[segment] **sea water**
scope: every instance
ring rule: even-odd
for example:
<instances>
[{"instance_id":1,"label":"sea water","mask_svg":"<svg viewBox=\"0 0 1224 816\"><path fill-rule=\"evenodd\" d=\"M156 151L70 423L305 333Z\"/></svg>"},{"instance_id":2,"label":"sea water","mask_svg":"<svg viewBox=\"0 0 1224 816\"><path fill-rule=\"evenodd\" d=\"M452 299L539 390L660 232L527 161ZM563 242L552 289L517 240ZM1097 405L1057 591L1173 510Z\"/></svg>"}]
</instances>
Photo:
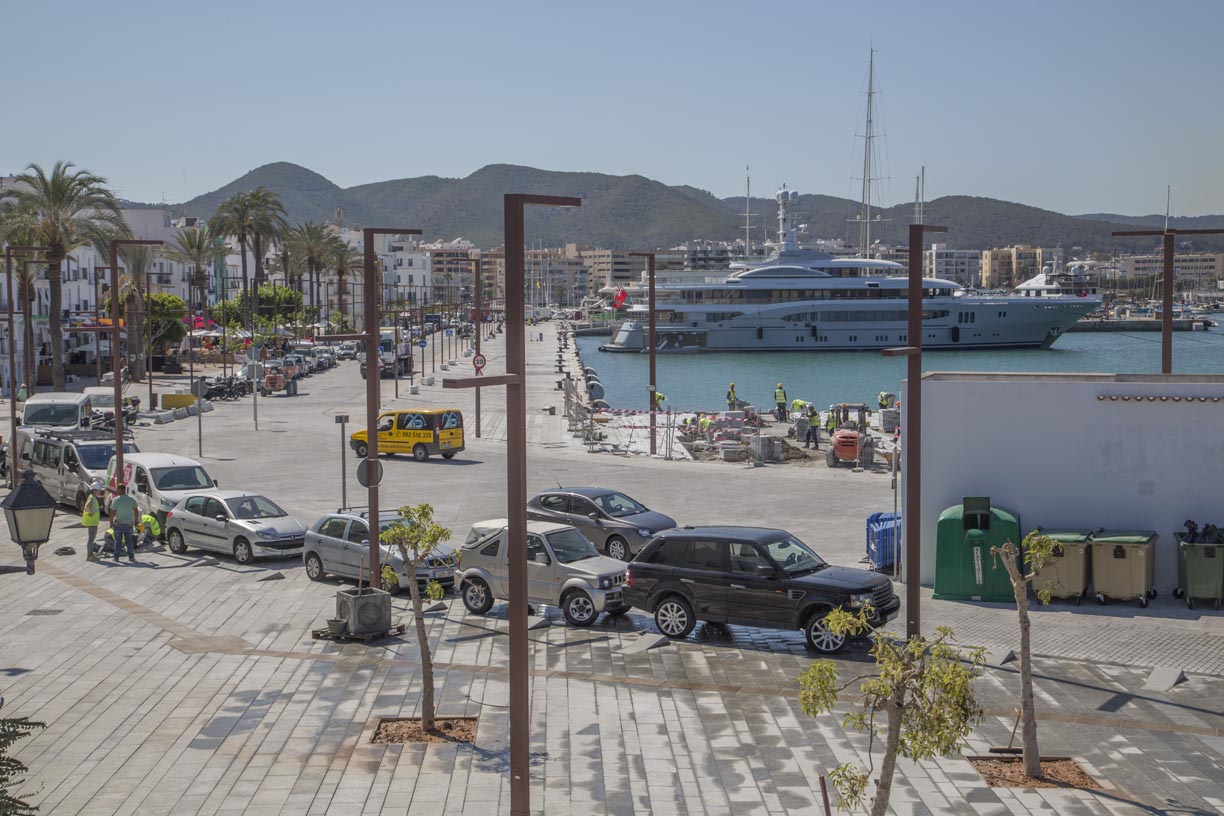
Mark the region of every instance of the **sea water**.
<instances>
[{"instance_id":1,"label":"sea water","mask_svg":"<svg viewBox=\"0 0 1224 816\"><path fill-rule=\"evenodd\" d=\"M657 354L657 388L667 397L664 406L674 411L725 410L725 394L733 381L739 399L772 409L776 385L781 382L789 398L815 402L820 408L836 402L863 402L874 407L880 391L899 392L906 370L906 358L885 358L877 351L855 352L767 352ZM982 350L936 350L923 352L923 371L1033 372L1154 374L1160 372L1160 332L1067 333L1050 349ZM648 355L643 353L608 353L597 350L607 337L580 337L576 339L585 366L594 368L605 391L605 398L614 408L647 408ZM1173 333L1173 372L1185 374L1224 374L1224 320L1216 316L1222 327L1207 331Z\"/></svg>"}]
</instances>

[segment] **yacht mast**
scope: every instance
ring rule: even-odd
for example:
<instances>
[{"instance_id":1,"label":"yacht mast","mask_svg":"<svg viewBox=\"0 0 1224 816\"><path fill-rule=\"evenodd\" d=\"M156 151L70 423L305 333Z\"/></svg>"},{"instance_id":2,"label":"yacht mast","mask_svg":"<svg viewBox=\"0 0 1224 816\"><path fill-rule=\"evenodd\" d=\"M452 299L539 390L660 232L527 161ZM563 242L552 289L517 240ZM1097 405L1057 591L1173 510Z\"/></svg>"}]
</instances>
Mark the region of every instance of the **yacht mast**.
<instances>
[{"instance_id":1,"label":"yacht mast","mask_svg":"<svg viewBox=\"0 0 1224 816\"><path fill-rule=\"evenodd\" d=\"M873 128L873 104L874 48L870 50L866 113L866 122L861 207L859 219L860 225L859 256L868 259L871 240L870 218L871 214L871 183Z\"/></svg>"},{"instance_id":2,"label":"yacht mast","mask_svg":"<svg viewBox=\"0 0 1224 816\"><path fill-rule=\"evenodd\" d=\"M750 184L750 177L749 166L746 164L746 186L745 209L745 223L744 227L745 233L745 260L751 260L751 247Z\"/></svg>"}]
</instances>

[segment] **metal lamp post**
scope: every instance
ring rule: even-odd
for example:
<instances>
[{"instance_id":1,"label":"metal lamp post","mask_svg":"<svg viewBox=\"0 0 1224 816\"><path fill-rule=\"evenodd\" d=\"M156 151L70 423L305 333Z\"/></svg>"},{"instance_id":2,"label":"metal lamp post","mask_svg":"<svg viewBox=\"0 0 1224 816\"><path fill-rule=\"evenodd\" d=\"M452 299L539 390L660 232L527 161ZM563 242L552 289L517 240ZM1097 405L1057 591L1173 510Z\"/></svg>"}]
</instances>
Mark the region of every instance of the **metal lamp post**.
<instances>
[{"instance_id":1,"label":"metal lamp post","mask_svg":"<svg viewBox=\"0 0 1224 816\"><path fill-rule=\"evenodd\" d=\"M507 520L507 538L509 546L510 650L509 676L511 816L527 816L530 812L530 719L527 614L527 447L525 375L526 371L525 350L526 328L524 284L524 210L526 205L581 207L580 198L528 194L504 194L504 212L506 263L505 331L506 337L506 374L443 380L444 388L462 388L503 385L507 386Z\"/></svg>"},{"instance_id":2,"label":"metal lamp post","mask_svg":"<svg viewBox=\"0 0 1224 816\"><path fill-rule=\"evenodd\" d=\"M4 513L10 537L21 547L26 565L27 574L33 575L40 545L48 540L55 512L56 501L35 478L33 471L27 470L21 474L21 480L0 504Z\"/></svg>"},{"instance_id":3,"label":"metal lamp post","mask_svg":"<svg viewBox=\"0 0 1224 816\"><path fill-rule=\"evenodd\" d=\"M657 389L656 366L656 325L655 302L655 287L656 261L654 252L630 252L629 256L644 257L648 260L648 285L649 289L648 300L649 315L648 321L649 365L648 404L650 437L650 455L656 455L656 418L657 406L656 395Z\"/></svg>"}]
</instances>

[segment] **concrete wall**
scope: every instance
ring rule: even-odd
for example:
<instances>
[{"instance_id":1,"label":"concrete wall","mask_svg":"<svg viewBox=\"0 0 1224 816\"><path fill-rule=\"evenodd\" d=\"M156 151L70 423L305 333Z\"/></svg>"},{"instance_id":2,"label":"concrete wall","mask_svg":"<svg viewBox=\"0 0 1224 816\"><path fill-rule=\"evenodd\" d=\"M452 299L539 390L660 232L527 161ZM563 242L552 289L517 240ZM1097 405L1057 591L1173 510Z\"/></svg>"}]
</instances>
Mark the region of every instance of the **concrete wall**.
<instances>
[{"instance_id":1,"label":"concrete wall","mask_svg":"<svg viewBox=\"0 0 1224 816\"><path fill-rule=\"evenodd\" d=\"M1224 375L1092 375L929 373L923 377L922 448L922 581L929 586L934 578L936 520L940 512L970 495L988 495L993 503L1019 513L1025 534L1034 527L1151 529L1158 532L1156 586L1163 594L1176 586L1176 552L1173 537L1187 518L1224 525Z\"/></svg>"}]
</instances>

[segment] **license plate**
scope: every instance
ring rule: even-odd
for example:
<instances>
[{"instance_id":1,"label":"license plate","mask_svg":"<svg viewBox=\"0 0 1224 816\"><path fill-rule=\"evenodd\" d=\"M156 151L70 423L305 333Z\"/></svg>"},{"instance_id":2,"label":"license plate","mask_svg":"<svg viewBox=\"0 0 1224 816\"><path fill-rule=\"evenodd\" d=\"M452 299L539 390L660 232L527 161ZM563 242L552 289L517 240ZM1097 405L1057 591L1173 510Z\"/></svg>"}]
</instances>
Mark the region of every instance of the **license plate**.
<instances>
[{"instance_id":1,"label":"license plate","mask_svg":"<svg viewBox=\"0 0 1224 816\"><path fill-rule=\"evenodd\" d=\"M447 441L443 441L439 444L441 448L449 448L451 447L451 443Z\"/></svg>"},{"instance_id":2,"label":"license plate","mask_svg":"<svg viewBox=\"0 0 1224 816\"><path fill-rule=\"evenodd\" d=\"M453 570L448 568L436 569L431 572L431 577L436 578L444 578L453 576Z\"/></svg>"}]
</instances>

